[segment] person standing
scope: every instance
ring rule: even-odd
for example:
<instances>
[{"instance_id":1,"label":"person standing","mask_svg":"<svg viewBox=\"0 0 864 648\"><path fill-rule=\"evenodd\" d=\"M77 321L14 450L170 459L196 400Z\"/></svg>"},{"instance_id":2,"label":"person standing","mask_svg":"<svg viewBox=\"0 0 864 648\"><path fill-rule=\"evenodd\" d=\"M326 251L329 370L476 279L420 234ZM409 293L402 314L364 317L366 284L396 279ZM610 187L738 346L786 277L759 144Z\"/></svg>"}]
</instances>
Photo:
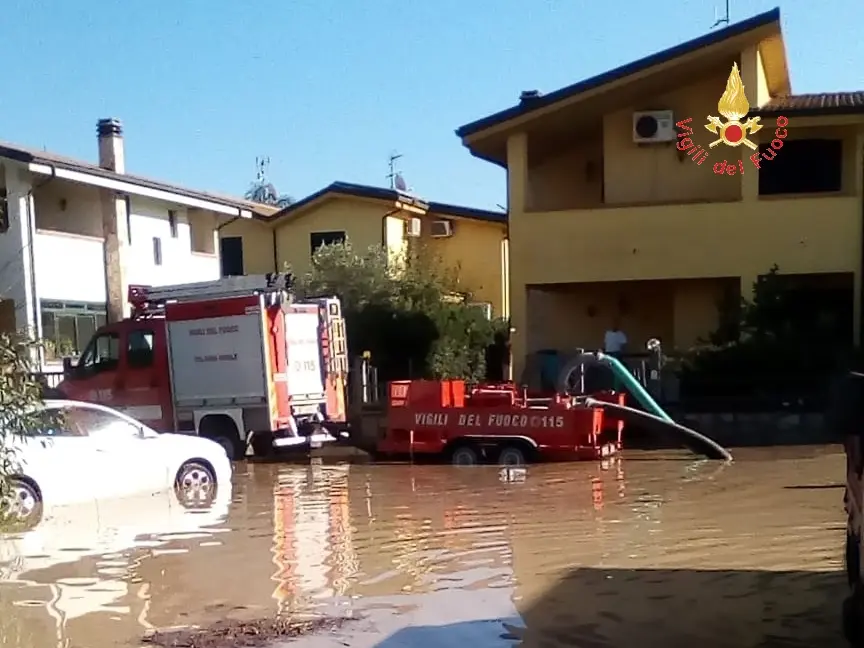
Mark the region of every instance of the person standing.
<instances>
[{"instance_id":1,"label":"person standing","mask_svg":"<svg viewBox=\"0 0 864 648\"><path fill-rule=\"evenodd\" d=\"M624 353L628 340L626 334L621 330L619 320L616 318L611 327L604 333L604 351L608 354L617 357Z\"/></svg>"}]
</instances>

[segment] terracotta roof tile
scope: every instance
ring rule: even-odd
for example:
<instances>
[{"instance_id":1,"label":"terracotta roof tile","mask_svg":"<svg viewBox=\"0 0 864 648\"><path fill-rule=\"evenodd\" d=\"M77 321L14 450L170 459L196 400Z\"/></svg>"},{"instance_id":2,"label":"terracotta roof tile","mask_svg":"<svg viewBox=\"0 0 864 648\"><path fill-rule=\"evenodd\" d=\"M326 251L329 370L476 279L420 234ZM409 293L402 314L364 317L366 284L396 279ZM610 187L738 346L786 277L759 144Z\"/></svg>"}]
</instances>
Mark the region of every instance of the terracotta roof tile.
<instances>
[{"instance_id":1,"label":"terracotta roof tile","mask_svg":"<svg viewBox=\"0 0 864 648\"><path fill-rule=\"evenodd\" d=\"M759 115L776 114L819 115L864 113L864 91L855 91L853 92L835 92L793 95L774 98L767 104L752 113Z\"/></svg>"}]
</instances>

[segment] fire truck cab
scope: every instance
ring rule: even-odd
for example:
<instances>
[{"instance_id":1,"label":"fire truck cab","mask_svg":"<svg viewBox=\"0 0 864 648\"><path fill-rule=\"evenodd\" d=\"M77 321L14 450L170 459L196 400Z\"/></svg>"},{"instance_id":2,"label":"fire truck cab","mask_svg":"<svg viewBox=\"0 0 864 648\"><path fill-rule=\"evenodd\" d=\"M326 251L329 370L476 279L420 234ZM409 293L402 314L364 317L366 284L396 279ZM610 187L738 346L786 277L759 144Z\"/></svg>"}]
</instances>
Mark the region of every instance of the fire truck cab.
<instances>
[{"instance_id":1,"label":"fire truck cab","mask_svg":"<svg viewBox=\"0 0 864 648\"><path fill-rule=\"evenodd\" d=\"M129 286L132 317L98 328L76 364L64 362L64 379L57 388L65 398L101 403L120 410L159 431L196 433L220 443L232 459L244 457L250 445L256 454L267 454L278 448L315 447L342 434L346 422L345 391L348 365L344 322L337 297L296 302L289 289L290 277L283 275L228 277L217 281L161 287Z\"/></svg>"}]
</instances>

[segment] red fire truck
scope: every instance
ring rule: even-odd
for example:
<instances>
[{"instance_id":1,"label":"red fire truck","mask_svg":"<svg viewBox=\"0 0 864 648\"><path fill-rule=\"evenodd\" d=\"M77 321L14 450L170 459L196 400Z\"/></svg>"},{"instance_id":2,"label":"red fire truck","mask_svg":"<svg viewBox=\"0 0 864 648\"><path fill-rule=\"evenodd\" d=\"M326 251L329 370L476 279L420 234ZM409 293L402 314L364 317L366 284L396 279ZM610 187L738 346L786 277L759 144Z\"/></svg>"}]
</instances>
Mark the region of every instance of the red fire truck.
<instances>
[{"instance_id":1,"label":"red fire truck","mask_svg":"<svg viewBox=\"0 0 864 648\"><path fill-rule=\"evenodd\" d=\"M317 446L343 433L346 417L345 392L348 364L344 323L338 298L294 301L289 289L289 277L282 274L224 278L218 281L161 287L129 286L130 318L99 328L76 363L64 362L64 380L57 388L66 398L101 403L118 409L157 430L195 433L219 442L233 459L244 457L250 444L256 454L266 454L278 448Z\"/></svg>"}]
</instances>

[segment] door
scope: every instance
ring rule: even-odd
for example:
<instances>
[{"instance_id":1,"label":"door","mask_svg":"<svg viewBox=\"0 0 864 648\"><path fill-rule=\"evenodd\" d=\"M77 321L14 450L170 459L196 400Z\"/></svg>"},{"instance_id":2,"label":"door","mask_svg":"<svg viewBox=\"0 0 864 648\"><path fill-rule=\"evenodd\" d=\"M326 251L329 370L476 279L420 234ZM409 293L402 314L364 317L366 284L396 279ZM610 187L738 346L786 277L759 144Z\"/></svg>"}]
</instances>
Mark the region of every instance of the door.
<instances>
[{"instance_id":1,"label":"door","mask_svg":"<svg viewBox=\"0 0 864 648\"><path fill-rule=\"evenodd\" d=\"M86 432L65 418L61 410L51 408L45 411L44 422L22 439L19 458L23 473L36 481L42 493L46 505L60 505L93 501L97 498L101 488L98 477L103 472L105 457L96 452L93 441Z\"/></svg>"},{"instance_id":2,"label":"door","mask_svg":"<svg viewBox=\"0 0 864 648\"><path fill-rule=\"evenodd\" d=\"M73 373L64 380L63 388L68 397L77 400L112 405L115 395L115 383L120 373L120 337L118 331L109 329L102 331L92 338L83 353Z\"/></svg>"},{"instance_id":3,"label":"door","mask_svg":"<svg viewBox=\"0 0 864 648\"><path fill-rule=\"evenodd\" d=\"M100 485L98 497L123 496L137 493L154 492L165 489L168 482L168 468L166 459L159 450L158 436L150 434L134 421L115 412L81 405L64 408L64 420L90 438L100 472L97 479Z\"/></svg>"},{"instance_id":4,"label":"door","mask_svg":"<svg viewBox=\"0 0 864 648\"><path fill-rule=\"evenodd\" d=\"M125 414L159 431L170 431L171 423L166 400L170 400L167 373L161 363L157 362L156 353L156 333L164 333L164 327L158 328L152 324L137 325L126 331L121 356L122 371L115 382L115 391L113 406Z\"/></svg>"}]
</instances>

